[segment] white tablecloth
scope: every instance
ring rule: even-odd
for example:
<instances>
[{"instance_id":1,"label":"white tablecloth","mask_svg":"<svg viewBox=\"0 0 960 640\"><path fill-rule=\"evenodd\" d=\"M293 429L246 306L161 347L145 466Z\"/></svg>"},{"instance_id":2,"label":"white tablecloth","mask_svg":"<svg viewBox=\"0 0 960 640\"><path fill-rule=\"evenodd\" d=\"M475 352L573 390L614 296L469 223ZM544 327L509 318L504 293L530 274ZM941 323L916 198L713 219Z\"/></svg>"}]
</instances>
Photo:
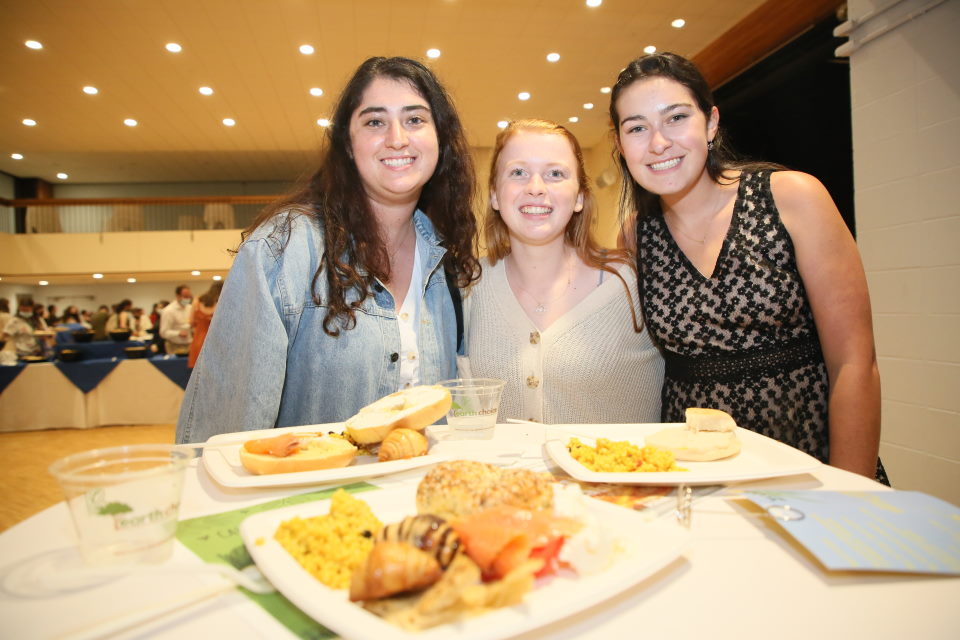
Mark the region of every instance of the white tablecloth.
<instances>
[{"instance_id":1,"label":"white tablecloth","mask_svg":"<svg viewBox=\"0 0 960 640\"><path fill-rule=\"evenodd\" d=\"M92 390L85 395L52 363L29 364L0 394L0 432L37 430L60 428L86 428L111 425L162 424L176 422L184 391L146 359L124 359Z\"/></svg>"},{"instance_id":2,"label":"white tablecloth","mask_svg":"<svg viewBox=\"0 0 960 640\"><path fill-rule=\"evenodd\" d=\"M657 573L600 605L522 636L526 638L733 638L818 638L955 638L960 630L960 578L907 575L827 572L766 517L751 516L731 500L739 488L807 490L889 490L865 478L825 466L814 473L736 485L694 503L690 545L680 557ZM202 576L130 576L101 586L51 598L22 598L0 592L0 629L5 638L51 638L175 593L190 591L209 579ZM289 631L242 594L234 591L148 625L121 637L154 638L291 638ZM69 549L73 539L68 513L61 503L0 534L0 578L10 565L30 557ZM196 462L189 471L180 517L184 518L232 510L315 488L255 490L221 489ZM538 452L544 435L538 426L498 425L498 439L505 449ZM423 471L413 471L374 482L382 486L415 486ZM178 543L172 563L200 562Z\"/></svg>"}]
</instances>

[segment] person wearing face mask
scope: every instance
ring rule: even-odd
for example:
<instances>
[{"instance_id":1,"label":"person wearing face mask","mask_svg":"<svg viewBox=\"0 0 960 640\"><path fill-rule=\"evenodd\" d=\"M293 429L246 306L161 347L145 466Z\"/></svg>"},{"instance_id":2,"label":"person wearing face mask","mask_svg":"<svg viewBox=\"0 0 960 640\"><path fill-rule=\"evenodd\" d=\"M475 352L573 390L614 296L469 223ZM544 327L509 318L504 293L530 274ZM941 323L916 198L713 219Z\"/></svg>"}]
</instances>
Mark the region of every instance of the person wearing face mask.
<instances>
[{"instance_id":1,"label":"person wearing face mask","mask_svg":"<svg viewBox=\"0 0 960 640\"><path fill-rule=\"evenodd\" d=\"M217 433L343 421L369 403L406 387L456 377L459 290L480 275L475 250L474 171L465 133L451 99L428 67L411 59L374 57L361 64L341 94L328 127L319 170L297 192L265 210L244 233L185 394L177 427L177 442L200 442Z\"/></svg>"},{"instance_id":2,"label":"person wearing face mask","mask_svg":"<svg viewBox=\"0 0 960 640\"><path fill-rule=\"evenodd\" d=\"M490 171L489 200L485 223L487 255L481 279L465 296L465 356L460 359L460 375L505 379L498 419L515 418L550 423L621 423L654 422L659 420L663 361L642 324L631 255L623 250L604 250L590 233L597 207L576 138L565 127L545 120L520 120L509 123L497 136Z\"/></svg>"},{"instance_id":3,"label":"person wearing face mask","mask_svg":"<svg viewBox=\"0 0 960 640\"><path fill-rule=\"evenodd\" d=\"M738 425L791 445L835 466L886 482L878 456L880 429L880 385L867 284L856 244L826 189L815 177L771 164L738 162L725 144L719 126L720 115L705 79L693 63L673 53L658 53L632 60L620 73L611 93L610 115L614 128L616 155L623 178L621 218L636 220L625 233L635 237L642 305L649 329L665 355L666 369L663 399L663 422L681 422L687 407L715 407L732 415Z\"/></svg>"},{"instance_id":4,"label":"person wearing face mask","mask_svg":"<svg viewBox=\"0 0 960 640\"><path fill-rule=\"evenodd\" d=\"M186 285L178 285L175 290L175 300L169 304L162 310L160 320L160 336L164 341L167 354L188 355L192 339L191 318L191 310L192 296L190 288Z\"/></svg>"},{"instance_id":5,"label":"person wearing face mask","mask_svg":"<svg viewBox=\"0 0 960 640\"><path fill-rule=\"evenodd\" d=\"M45 326L41 327L34 313L35 306L32 299L28 297L23 297L19 299L18 313L7 321L0 334L0 338L5 341L4 352L9 353L15 353L17 357L37 355L41 354L42 347L34 333L37 330L42 330Z\"/></svg>"}]
</instances>

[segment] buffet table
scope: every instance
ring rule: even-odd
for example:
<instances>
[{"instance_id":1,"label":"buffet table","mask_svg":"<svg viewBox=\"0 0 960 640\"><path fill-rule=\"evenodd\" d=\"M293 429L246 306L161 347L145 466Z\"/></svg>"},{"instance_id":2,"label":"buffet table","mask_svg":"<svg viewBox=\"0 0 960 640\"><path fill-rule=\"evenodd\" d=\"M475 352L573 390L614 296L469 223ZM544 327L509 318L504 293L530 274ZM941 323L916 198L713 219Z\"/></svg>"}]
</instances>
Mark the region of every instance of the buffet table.
<instances>
[{"instance_id":1,"label":"buffet table","mask_svg":"<svg viewBox=\"0 0 960 640\"><path fill-rule=\"evenodd\" d=\"M689 542L679 557L637 584L584 611L524 634L522 638L809 638L818 636L860 638L954 638L960 626L960 578L887 573L829 572L790 539L766 513L745 509L737 496L742 489L873 491L891 491L868 479L824 465L812 473L731 485L693 502ZM39 598L0 592L0 624L9 637L28 638L68 637L92 624L215 584L222 578L188 571L202 566L201 560L179 542L167 567L187 566L187 573L135 573L94 586ZM122 637L167 638L289 638L297 637L241 590L235 588L139 626ZM313 491L318 487L227 489L217 485L197 460L189 470L181 508L181 529L204 521L209 530L192 533L215 537L235 535L236 524L228 512ZM72 524L63 502L0 534L0 578L10 575L11 567L75 554ZM550 461L540 458L544 434L542 426L498 424L495 444L482 446L487 454L498 446L505 450L523 449L522 456L515 464L544 470ZM425 470L415 470L367 481L376 488L406 487L412 492ZM329 637L324 629L313 626L313 638ZM184 520L220 513L219 519ZM668 511L658 517L674 517Z\"/></svg>"},{"instance_id":2,"label":"buffet table","mask_svg":"<svg viewBox=\"0 0 960 640\"><path fill-rule=\"evenodd\" d=\"M59 362L42 362L1 368L4 385L0 390L0 432L68 428L85 428L112 425L158 424L175 422L189 373L184 358L158 356L150 359L100 358L71 363Z\"/></svg>"}]
</instances>

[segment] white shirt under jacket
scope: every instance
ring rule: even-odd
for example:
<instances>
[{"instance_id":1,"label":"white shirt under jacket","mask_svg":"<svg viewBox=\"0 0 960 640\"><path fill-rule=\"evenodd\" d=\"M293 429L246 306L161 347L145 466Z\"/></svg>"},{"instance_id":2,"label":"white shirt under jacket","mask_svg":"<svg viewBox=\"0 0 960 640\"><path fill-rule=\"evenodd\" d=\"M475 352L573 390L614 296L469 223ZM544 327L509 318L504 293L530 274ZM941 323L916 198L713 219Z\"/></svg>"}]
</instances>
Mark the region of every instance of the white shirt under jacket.
<instances>
[{"instance_id":1,"label":"white shirt under jacket","mask_svg":"<svg viewBox=\"0 0 960 640\"><path fill-rule=\"evenodd\" d=\"M502 398L498 419L517 418L552 424L575 423L630 423L659 422L664 362L645 329L640 334L634 331L630 310L621 279L606 273L603 282L578 304L544 331L539 331L527 316L511 289L502 259L494 266L485 261L481 280L464 297L466 357L461 357L460 375L499 378L507 382ZM624 265L618 270L627 283L639 318L636 276L629 266Z\"/></svg>"}]
</instances>

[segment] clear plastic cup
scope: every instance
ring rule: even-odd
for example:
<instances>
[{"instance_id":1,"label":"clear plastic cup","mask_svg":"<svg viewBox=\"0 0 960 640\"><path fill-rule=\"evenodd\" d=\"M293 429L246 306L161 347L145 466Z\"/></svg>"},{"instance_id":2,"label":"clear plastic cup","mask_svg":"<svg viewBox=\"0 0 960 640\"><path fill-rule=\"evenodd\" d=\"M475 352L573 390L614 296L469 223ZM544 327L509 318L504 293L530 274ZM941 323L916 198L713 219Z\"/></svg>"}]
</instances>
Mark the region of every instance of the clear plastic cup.
<instances>
[{"instance_id":1,"label":"clear plastic cup","mask_svg":"<svg viewBox=\"0 0 960 640\"><path fill-rule=\"evenodd\" d=\"M449 390L452 398L452 404L446 419L448 424L459 439L488 439L493 438L502 391L506 383L502 380L489 378L458 378L437 383Z\"/></svg>"},{"instance_id":2,"label":"clear plastic cup","mask_svg":"<svg viewBox=\"0 0 960 640\"><path fill-rule=\"evenodd\" d=\"M99 449L71 455L54 462L49 468L50 473L58 480L63 490L75 524L82 555L89 565L125 564L162 562L171 555L177 524L185 469L196 451L178 449L171 445L146 444Z\"/></svg>"}]
</instances>

